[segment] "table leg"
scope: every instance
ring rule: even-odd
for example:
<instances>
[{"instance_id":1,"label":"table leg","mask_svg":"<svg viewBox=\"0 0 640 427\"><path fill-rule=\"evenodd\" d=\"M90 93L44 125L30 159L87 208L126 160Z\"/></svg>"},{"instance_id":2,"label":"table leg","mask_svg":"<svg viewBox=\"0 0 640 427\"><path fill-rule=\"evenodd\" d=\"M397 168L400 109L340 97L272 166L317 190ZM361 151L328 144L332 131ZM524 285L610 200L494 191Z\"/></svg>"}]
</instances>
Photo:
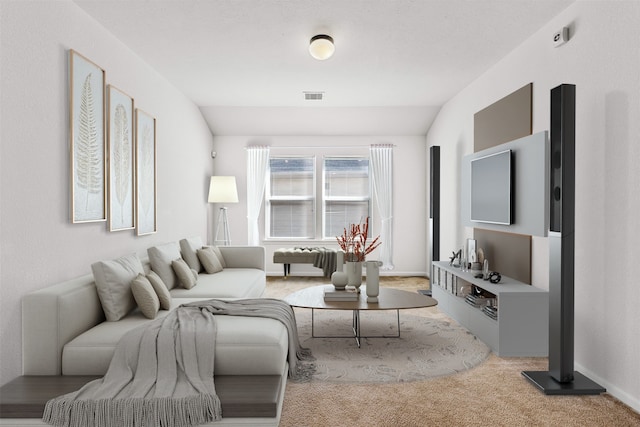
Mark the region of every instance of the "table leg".
<instances>
[{"instance_id":1,"label":"table leg","mask_svg":"<svg viewBox=\"0 0 640 427\"><path fill-rule=\"evenodd\" d=\"M362 336L361 329L360 310L353 310L352 317L352 327L353 335L351 336L342 335L338 336L319 336L315 335L315 310L316 309L312 308L312 326L311 324L312 329L311 333L312 338L354 338L359 349L361 347L361 342L362 338L397 338L401 337L400 330L399 309L396 310L397 318L397 335L390 335L368 336Z\"/></svg>"},{"instance_id":2,"label":"table leg","mask_svg":"<svg viewBox=\"0 0 640 427\"><path fill-rule=\"evenodd\" d=\"M353 310L352 330L353 330L355 339L358 347L359 348L361 347L361 343L360 339L361 337L360 322L360 311L358 310Z\"/></svg>"}]
</instances>

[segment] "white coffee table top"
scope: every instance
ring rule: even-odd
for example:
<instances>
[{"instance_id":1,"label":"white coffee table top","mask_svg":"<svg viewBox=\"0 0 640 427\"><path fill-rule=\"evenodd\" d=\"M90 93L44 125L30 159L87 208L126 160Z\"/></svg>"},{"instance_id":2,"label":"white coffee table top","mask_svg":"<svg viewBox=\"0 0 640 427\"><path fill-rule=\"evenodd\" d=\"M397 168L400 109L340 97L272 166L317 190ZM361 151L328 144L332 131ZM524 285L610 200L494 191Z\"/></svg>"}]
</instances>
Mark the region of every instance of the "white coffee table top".
<instances>
[{"instance_id":1,"label":"white coffee table top","mask_svg":"<svg viewBox=\"0 0 640 427\"><path fill-rule=\"evenodd\" d=\"M361 291L357 301L325 301L324 296L324 292L325 288L335 290L334 285L320 285L303 289L295 292L285 297L284 301L295 307L317 309L342 310L393 310L417 308L431 307L439 304L435 299L416 292L411 292L392 288L380 287L377 303L367 303L366 286L361 286Z\"/></svg>"}]
</instances>

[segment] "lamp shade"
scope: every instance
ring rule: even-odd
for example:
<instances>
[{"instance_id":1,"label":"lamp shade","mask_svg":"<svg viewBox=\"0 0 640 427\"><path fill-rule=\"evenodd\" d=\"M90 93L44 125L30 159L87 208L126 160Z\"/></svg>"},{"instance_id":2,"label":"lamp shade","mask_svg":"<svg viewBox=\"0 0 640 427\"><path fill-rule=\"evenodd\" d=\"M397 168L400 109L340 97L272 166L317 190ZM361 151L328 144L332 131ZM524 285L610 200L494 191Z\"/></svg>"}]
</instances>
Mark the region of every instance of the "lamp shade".
<instances>
[{"instance_id":1,"label":"lamp shade","mask_svg":"<svg viewBox=\"0 0 640 427\"><path fill-rule=\"evenodd\" d=\"M237 193L236 180L234 176L212 176L210 180L210 184L208 198L208 203L235 203L239 202Z\"/></svg>"},{"instance_id":2,"label":"lamp shade","mask_svg":"<svg viewBox=\"0 0 640 427\"><path fill-rule=\"evenodd\" d=\"M334 41L332 37L327 35L321 34L312 37L310 41L309 50L312 57L319 60L325 60L331 57L335 51Z\"/></svg>"}]
</instances>

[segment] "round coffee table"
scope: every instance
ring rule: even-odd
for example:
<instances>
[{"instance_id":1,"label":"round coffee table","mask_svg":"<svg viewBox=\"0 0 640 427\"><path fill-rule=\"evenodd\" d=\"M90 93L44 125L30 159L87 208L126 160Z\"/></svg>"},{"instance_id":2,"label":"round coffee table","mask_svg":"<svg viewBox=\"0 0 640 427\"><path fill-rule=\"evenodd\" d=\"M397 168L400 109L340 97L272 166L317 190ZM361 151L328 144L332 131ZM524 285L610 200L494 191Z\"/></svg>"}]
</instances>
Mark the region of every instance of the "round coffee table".
<instances>
[{"instance_id":1,"label":"round coffee table","mask_svg":"<svg viewBox=\"0 0 640 427\"><path fill-rule=\"evenodd\" d=\"M415 292L383 287L379 288L378 303L367 303L366 286L362 286L357 300L351 301L328 301L323 298L325 289L336 290L332 285L319 285L297 291L285 297L284 301L294 307L312 309L312 338L355 338L358 348L362 338L400 338L400 324L399 313L400 309L406 309L432 307L439 304L434 298ZM314 329L314 313L315 309L324 310L353 310L353 321L352 325L353 335L345 336L316 336ZM397 316L397 335L369 336L362 336L360 326L360 310L396 310Z\"/></svg>"}]
</instances>

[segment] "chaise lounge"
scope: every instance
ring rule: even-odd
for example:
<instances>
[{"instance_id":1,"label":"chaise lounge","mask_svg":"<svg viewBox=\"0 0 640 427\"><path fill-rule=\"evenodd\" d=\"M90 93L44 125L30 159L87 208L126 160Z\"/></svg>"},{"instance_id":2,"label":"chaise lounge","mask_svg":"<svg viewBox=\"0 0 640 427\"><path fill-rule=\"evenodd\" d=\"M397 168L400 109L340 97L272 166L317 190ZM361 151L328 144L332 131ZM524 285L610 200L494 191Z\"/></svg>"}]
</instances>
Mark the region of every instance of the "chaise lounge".
<instances>
[{"instance_id":1,"label":"chaise lounge","mask_svg":"<svg viewBox=\"0 0 640 427\"><path fill-rule=\"evenodd\" d=\"M117 281L118 266L131 261L135 254L123 258L94 264L94 273L70 280L26 295L23 301L23 375L28 376L102 376L106 372L118 341L125 333L152 320L143 313L147 308L137 305L130 312L114 303L116 299L130 302L131 296L125 291L105 296L103 280ZM278 425L288 370L288 334L284 325L277 320L258 317L216 316L217 327L214 370L217 391L222 404L223 418L214 425ZM218 256L223 266L216 273L208 273L196 255L202 245L199 237L149 248L148 258L140 261L145 274L148 278L152 271L161 277L170 295L170 307L158 310L155 317L162 317L181 304L214 298L233 299L262 297L266 288L265 251L263 247L218 247ZM187 290L172 263L182 259L195 273L196 282ZM127 311L121 318L114 320L113 316L116 311Z\"/></svg>"}]
</instances>

